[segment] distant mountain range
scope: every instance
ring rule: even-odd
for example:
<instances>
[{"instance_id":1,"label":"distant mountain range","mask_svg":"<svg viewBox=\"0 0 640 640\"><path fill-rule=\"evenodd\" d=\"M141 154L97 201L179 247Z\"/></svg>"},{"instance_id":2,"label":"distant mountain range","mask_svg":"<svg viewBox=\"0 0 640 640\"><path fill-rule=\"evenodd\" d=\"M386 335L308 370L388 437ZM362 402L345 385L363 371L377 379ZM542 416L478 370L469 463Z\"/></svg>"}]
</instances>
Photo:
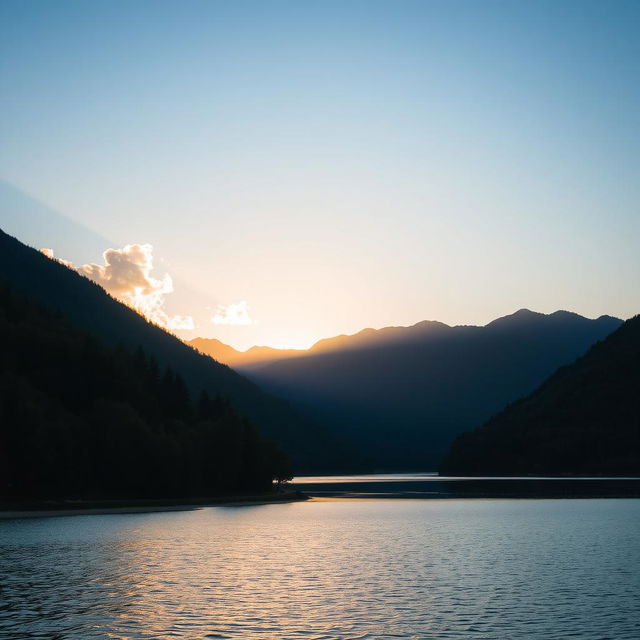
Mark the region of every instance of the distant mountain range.
<instances>
[{"instance_id":1,"label":"distant mountain range","mask_svg":"<svg viewBox=\"0 0 640 640\"><path fill-rule=\"evenodd\" d=\"M292 350L279 349L262 346L254 346L246 351L239 351L228 345L216 339L208 338L195 338L188 342L192 347L222 363L237 369L256 366L276 360L300 356L309 353L305 350Z\"/></svg>"},{"instance_id":2,"label":"distant mountain range","mask_svg":"<svg viewBox=\"0 0 640 640\"><path fill-rule=\"evenodd\" d=\"M483 326L449 326L440 322L424 321L410 327L393 327L377 330L367 329L352 336L340 336L320 341L307 351L250 350L243 355L216 341L199 340L192 344L202 351L228 362L266 389L290 400L352 444L370 469L383 470L424 469L435 468L456 436L481 424L508 404L528 394L559 367L572 362L597 341L604 338L621 325L621 320L607 316L592 320L563 310L546 315L524 309Z\"/></svg>"},{"instance_id":3,"label":"distant mountain range","mask_svg":"<svg viewBox=\"0 0 640 640\"><path fill-rule=\"evenodd\" d=\"M453 475L521 475L525 474L618 475L640 475L640 315L628 321L603 341L593 346L586 355L570 365L562 367L529 396L512 404L480 428L460 436L454 443L441 466L441 473Z\"/></svg>"},{"instance_id":4,"label":"distant mountain range","mask_svg":"<svg viewBox=\"0 0 640 640\"><path fill-rule=\"evenodd\" d=\"M263 346L254 346L245 351L239 351L228 345L214 338L196 338L189 341L190 345L220 362L237 369L252 370L277 361L335 352L351 350L387 344L397 344L413 337L418 334L437 331L440 327L451 328L442 323L433 321L423 321L410 327L389 327L377 330L370 328L366 328L355 334L349 335L344 334L319 340L308 349L280 349Z\"/></svg>"},{"instance_id":5,"label":"distant mountain range","mask_svg":"<svg viewBox=\"0 0 640 640\"><path fill-rule=\"evenodd\" d=\"M133 351L140 347L149 355L154 357L161 369L169 366L184 379L195 400L203 389L212 396L219 395L229 400L237 411L256 425L263 436L279 443L290 456L296 472L326 470L337 464L343 465L353 459L333 435L309 417L302 414L285 401L262 391L257 385L230 368L198 353L174 336L147 322L144 318L111 297L100 287L82 276L0 231L0 280L12 287L16 292L58 314L77 329L90 333L111 346L123 345Z\"/></svg>"},{"instance_id":6,"label":"distant mountain range","mask_svg":"<svg viewBox=\"0 0 640 640\"><path fill-rule=\"evenodd\" d=\"M322 340L306 351L256 347L243 354L215 340L196 339L190 347L107 295L102 288L0 231L0 280L32 303L41 304L79 331L92 334L110 349L122 345L131 353L141 348L163 370L169 367L184 380L194 401L202 391L227 399L240 416L248 417L257 427L261 435L281 444L292 460L295 472L434 470L458 435L481 425L507 405L530 394L559 367L570 364L619 327L623 321L607 316L592 320L562 310L548 315L524 309L483 326L452 326L427 320L410 327L392 327ZM221 362L233 364L239 373L211 359L205 352Z\"/></svg>"}]
</instances>

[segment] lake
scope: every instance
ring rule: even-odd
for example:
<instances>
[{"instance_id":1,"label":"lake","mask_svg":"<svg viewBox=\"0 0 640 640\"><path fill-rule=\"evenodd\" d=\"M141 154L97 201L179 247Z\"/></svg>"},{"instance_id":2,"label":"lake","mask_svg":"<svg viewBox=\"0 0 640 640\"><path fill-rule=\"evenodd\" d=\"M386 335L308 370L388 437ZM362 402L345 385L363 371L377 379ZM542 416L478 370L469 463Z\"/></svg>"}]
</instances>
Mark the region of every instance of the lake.
<instances>
[{"instance_id":1,"label":"lake","mask_svg":"<svg viewBox=\"0 0 640 640\"><path fill-rule=\"evenodd\" d=\"M0 636L3 640L116 638L179 639L191 640L220 638L293 639L489 638L498 640L575 638L628 640L640 638L640 499L480 500L367 500L327 500L256 506L207 508L176 512L0 520Z\"/></svg>"}]
</instances>

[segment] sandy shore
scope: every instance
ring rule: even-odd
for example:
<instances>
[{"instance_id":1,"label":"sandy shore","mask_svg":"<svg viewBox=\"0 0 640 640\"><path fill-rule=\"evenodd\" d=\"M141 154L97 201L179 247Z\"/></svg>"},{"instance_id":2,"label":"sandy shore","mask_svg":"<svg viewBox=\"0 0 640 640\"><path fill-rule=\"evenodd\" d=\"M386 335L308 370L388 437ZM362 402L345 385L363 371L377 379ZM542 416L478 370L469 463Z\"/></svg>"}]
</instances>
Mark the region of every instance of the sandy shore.
<instances>
[{"instance_id":1,"label":"sandy shore","mask_svg":"<svg viewBox=\"0 0 640 640\"><path fill-rule=\"evenodd\" d=\"M223 507L246 506L286 503L307 500L307 496L298 491L288 491L280 493L244 496L233 496L179 501L175 500L133 501L86 501L50 503L18 508L8 508L4 507L0 509L0 520L5 519L56 517L83 515L97 515L187 511L216 506Z\"/></svg>"}]
</instances>

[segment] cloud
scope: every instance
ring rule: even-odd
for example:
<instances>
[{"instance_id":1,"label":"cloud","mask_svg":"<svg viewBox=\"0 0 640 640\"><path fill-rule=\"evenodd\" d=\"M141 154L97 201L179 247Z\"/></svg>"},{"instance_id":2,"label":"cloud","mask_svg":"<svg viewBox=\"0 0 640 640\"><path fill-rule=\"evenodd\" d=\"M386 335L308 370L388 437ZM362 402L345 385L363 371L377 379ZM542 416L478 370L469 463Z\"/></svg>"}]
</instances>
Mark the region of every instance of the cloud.
<instances>
[{"instance_id":1,"label":"cloud","mask_svg":"<svg viewBox=\"0 0 640 640\"><path fill-rule=\"evenodd\" d=\"M215 313L212 319L212 323L220 325L229 325L246 326L254 323L249 314L249 307L247 301L242 301L237 303L233 303L228 305L218 305Z\"/></svg>"},{"instance_id":2,"label":"cloud","mask_svg":"<svg viewBox=\"0 0 640 640\"><path fill-rule=\"evenodd\" d=\"M103 253L104 265L88 264L76 267L70 262L55 258L54 253L51 249L41 249L42 253L48 257L62 263L95 282L120 301L134 309L151 321L169 330L194 329L193 317L179 315L169 316L164 309L165 296L173 291L172 278L166 273L162 279L155 279L151 274L153 267L153 247L149 244L140 245L132 244L120 249L108 249Z\"/></svg>"}]
</instances>

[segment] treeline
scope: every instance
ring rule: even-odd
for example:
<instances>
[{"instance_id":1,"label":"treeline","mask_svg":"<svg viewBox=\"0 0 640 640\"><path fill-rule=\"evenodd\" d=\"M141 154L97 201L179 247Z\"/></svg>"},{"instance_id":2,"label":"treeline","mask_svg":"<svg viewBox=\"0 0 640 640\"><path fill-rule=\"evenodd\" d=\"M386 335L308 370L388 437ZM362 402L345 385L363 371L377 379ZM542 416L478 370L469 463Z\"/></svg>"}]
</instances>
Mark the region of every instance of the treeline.
<instances>
[{"instance_id":1,"label":"treeline","mask_svg":"<svg viewBox=\"0 0 640 640\"><path fill-rule=\"evenodd\" d=\"M62 318L19 295L7 285L0 283L0 491L3 498L190 497L269 490L273 481L288 478L291 474L287 458L271 443L262 439L247 420L239 416L225 399L204 393L192 400L184 380L169 367L161 370L154 358L140 349L132 352L123 347L109 347L95 337L74 329Z\"/></svg>"},{"instance_id":2,"label":"treeline","mask_svg":"<svg viewBox=\"0 0 640 640\"><path fill-rule=\"evenodd\" d=\"M61 314L72 326L93 336L111 348L123 343L133 353L139 346L156 358L162 371L169 365L182 376L195 402L203 389L228 399L236 410L256 427L262 436L279 444L290 458L298 473L324 473L332 469L344 471L347 463L351 464L353 451L347 452L339 439L316 421L305 416L285 401L266 393L255 384L228 367L215 362L212 358L198 353L175 336L152 324L136 312L108 295L102 287L6 234L0 228L0 280L31 301Z\"/></svg>"},{"instance_id":3,"label":"treeline","mask_svg":"<svg viewBox=\"0 0 640 640\"><path fill-rule=\"evenodd\" d=\"M572 365L562 367L531 395L511 405L480 428L459 437L454 443L440 468L441 473L449 475L493 475L556 474L632 476L640 475L640 315L629 320L603 341L595 345Z\"/></svg>"}]
</instances>

